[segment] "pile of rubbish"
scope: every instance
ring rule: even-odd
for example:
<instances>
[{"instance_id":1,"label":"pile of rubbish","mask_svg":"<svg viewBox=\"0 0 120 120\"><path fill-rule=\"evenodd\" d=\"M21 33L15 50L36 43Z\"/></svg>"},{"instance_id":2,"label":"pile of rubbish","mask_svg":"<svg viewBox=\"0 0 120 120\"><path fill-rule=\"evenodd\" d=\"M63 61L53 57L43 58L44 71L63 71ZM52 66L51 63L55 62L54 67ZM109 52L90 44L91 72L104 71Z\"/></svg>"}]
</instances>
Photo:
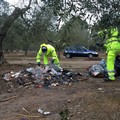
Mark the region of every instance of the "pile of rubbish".
<instances>
[{"instance_id":1,"label":"pile of rubbish","mask_svg":"<svg viewBox=\"0 0 120 120\"><path fill-rule=\"evenodd\" d=\"M79 77L83 75L82 74L77 72L72 71L65 69L64 69L61 71L57 71L54 69L50 67L43 68L45 67L40 67L36 66L38 67L32 67L16 72L11 71L7 73L4 74L3 78L5 81L10 82L12 83L14 80L14 84L15 82L17 86L23 86L34 85L34 87L40 88L42 87L47 88L51 86L56 86L66 84L71 84L72 82L76 82L80 81Z\"/></svg>"},{"instance_id":2,"label":"pile of rubbish","mask_svg":"<svg viewBox=\"0 0 120 120\"><path fill-rule=\"evenodd\" d=\"M104 77L104 74L107 73L106 67L106 63L104 59L102 59L99 63L89 67L88 72L90 76L97 77Z\"/></svg>"},{"instance_id":3,"label":"pile of rubbish","mask_svg":"<svg viewBox=\"0 0 120 120\"><path fill-rule=\"evenodd\" d=\"M106 76L107 76L106 62L105 59L102 59L99 63L89 67L88 72L89 75L93 77L101 77L99 78ZM114 64L115 68L115 74L116 76L120 76L120 56L117 56L115 62L115 66Z\"/></svg>"}]
</instances>

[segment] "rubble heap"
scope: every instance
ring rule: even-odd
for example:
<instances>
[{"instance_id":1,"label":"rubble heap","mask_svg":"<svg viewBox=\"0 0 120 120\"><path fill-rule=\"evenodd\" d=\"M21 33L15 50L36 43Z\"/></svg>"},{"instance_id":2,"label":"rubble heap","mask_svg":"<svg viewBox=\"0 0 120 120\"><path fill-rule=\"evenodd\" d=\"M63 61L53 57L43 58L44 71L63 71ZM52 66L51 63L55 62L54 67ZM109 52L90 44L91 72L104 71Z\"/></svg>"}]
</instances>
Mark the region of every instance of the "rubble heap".
<instances>
[{"instance_id":1,"label":"rubble heap","mask_svg":"<svg viewBox=\"0 0 120 120\"><path fill-rule=\"evenodd\" d=\"M55 69L48 67L44 68L40 67L37 66L37 67L34 68L34 67L29 68L16 72L11 71L5 74L3 78L6 81L10 83L10 82L14 81L17 85L18 86L23 86L34 85L36 87L40 87L38 88L42 87L47 88L47 87L60 85L66 84L70 84L74 82L78 82L80 80L80 76L82 76L82 74L78 72L71 71L66 69L64 69L61 71L56 71Z\"/></svg>"}]
</instances>

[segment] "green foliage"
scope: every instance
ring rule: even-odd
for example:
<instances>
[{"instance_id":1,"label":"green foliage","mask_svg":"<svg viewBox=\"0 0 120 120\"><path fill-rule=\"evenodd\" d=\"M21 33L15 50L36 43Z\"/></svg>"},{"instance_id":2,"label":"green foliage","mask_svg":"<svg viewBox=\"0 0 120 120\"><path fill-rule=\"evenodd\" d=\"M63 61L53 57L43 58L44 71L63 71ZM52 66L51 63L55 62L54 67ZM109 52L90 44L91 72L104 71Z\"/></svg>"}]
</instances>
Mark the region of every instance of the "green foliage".
<instances>
[{"instance_id":1,"label":"green foliage","mask_svg":"<svg viewBox=\"0 0 120 120\"><path fill-rule=\"evenodd\" d=\"M61 117L61 120L68 120L69 110L67 108L63 110L59 113Z\"/></svg>"},{"instance_id":2,"label":"green foliage","mask_svg":"<svg viewBox=\"0 0 120 120\"><path fill-rule=\"evenodd\" d=\"M16 21L12 27L10 28L6 37L6 40L4 41L3 48L8 50L12 51L16 49L21 49L22 46L21 45L22 36L24 32L24 26L22 26L21 22L17 21Z\"/></svg>"},{"instance_id":3,"label":"green foliage","mask_svg":"<svg viewBox=\"0 0 120 120\"><path fill-rule=\"evenodd\" d=\"M9 49L21 49L25 50L32 49L36 50L39 49L39 45L43 42L47 42L56 46L59 51L68 45L77 44L83 45L87 47L91 47L90 46L94 47L98 40L98 38L91 38L90 33L94 34L97 33L100 28L106 28L110 26L115 26L120 27L120 10L119 8L120 4L119 0L78 0L80 1L74 0L69 1L67 0L41 0L45 3L41 8L38 0L35 0L32 7L32 11L33 12L29 11L29 17L26 15L22 16L22 19L18 19L13 25L9 31L6 39L4 42L4 48ZM1 15L0 20L0 24L2 27L2 23L3 25L5 19L7 19L8 15L6 14L8 11L8 4L6 3L5 5L1 4L1 8L5 8ZM60 29L61 22L65 23L64 24ZM36 3L37 7L35 5ZM88 21L90 22L85 22Z\"/></svg>"},{"instance_id":4,"label":"green foliage","mask_svg":"<svg viewBox=\"0 0 120 120\"><path fill-rule=\"evenodd\" d=\"M87 26L88 27L86 22L82 20L78 17L73 17L71 20L62 27L60 32L61 36L61 42L65 43L66 46L72 45L76 45L76 44L87 46L87 44L86 44L88 41L89 31L87 30Z\"/></svg>"}]
</instances>

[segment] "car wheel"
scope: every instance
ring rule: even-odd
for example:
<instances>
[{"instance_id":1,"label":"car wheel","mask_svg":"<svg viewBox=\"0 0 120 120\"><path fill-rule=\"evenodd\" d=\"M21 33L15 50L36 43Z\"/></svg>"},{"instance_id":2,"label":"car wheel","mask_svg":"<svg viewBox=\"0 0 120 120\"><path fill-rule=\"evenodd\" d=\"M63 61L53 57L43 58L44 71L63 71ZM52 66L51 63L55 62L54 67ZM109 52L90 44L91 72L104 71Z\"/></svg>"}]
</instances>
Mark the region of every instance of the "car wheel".
<instances>
[{"instance_id":1,"label":"car wheel","mask_svg":"<svg viewBox=\"0 0 120 120\"><path fill-rule=\"evenodd\" d=\"M66 54L66 58L71 58L71 55L70 54Z\"/></svg>"},{"instance_id":2,"label":"car wheel","mask_svg":"<svg viewBox=\"0 0 120 120\"><path fill-rule=\"evenodd\" d=\"M88 57L91 58L94 56L91 54L89 54Z\"/></svg>"}]
</instances>

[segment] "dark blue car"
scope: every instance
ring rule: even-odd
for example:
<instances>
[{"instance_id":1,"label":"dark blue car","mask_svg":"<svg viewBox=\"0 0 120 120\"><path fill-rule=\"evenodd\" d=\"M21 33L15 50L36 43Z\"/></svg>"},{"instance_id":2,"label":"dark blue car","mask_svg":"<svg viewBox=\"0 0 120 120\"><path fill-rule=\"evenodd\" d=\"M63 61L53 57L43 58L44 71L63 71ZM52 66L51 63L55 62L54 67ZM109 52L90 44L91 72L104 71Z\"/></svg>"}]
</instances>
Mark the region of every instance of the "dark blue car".
<instances>
[{"instance_id":1,"label":"dark blue car","mask_svg":"<svg viewBox=\"0 0 120 120\"><path fill-rule=\"evenodd\" d=\"M98 53L95 51L90 50L82 46L73 46L65 48L64 53L63 51L63 55L67 58L78 57L87 57L91 58L94 57L98 57Z\"/></svg>"}]
</instances>

